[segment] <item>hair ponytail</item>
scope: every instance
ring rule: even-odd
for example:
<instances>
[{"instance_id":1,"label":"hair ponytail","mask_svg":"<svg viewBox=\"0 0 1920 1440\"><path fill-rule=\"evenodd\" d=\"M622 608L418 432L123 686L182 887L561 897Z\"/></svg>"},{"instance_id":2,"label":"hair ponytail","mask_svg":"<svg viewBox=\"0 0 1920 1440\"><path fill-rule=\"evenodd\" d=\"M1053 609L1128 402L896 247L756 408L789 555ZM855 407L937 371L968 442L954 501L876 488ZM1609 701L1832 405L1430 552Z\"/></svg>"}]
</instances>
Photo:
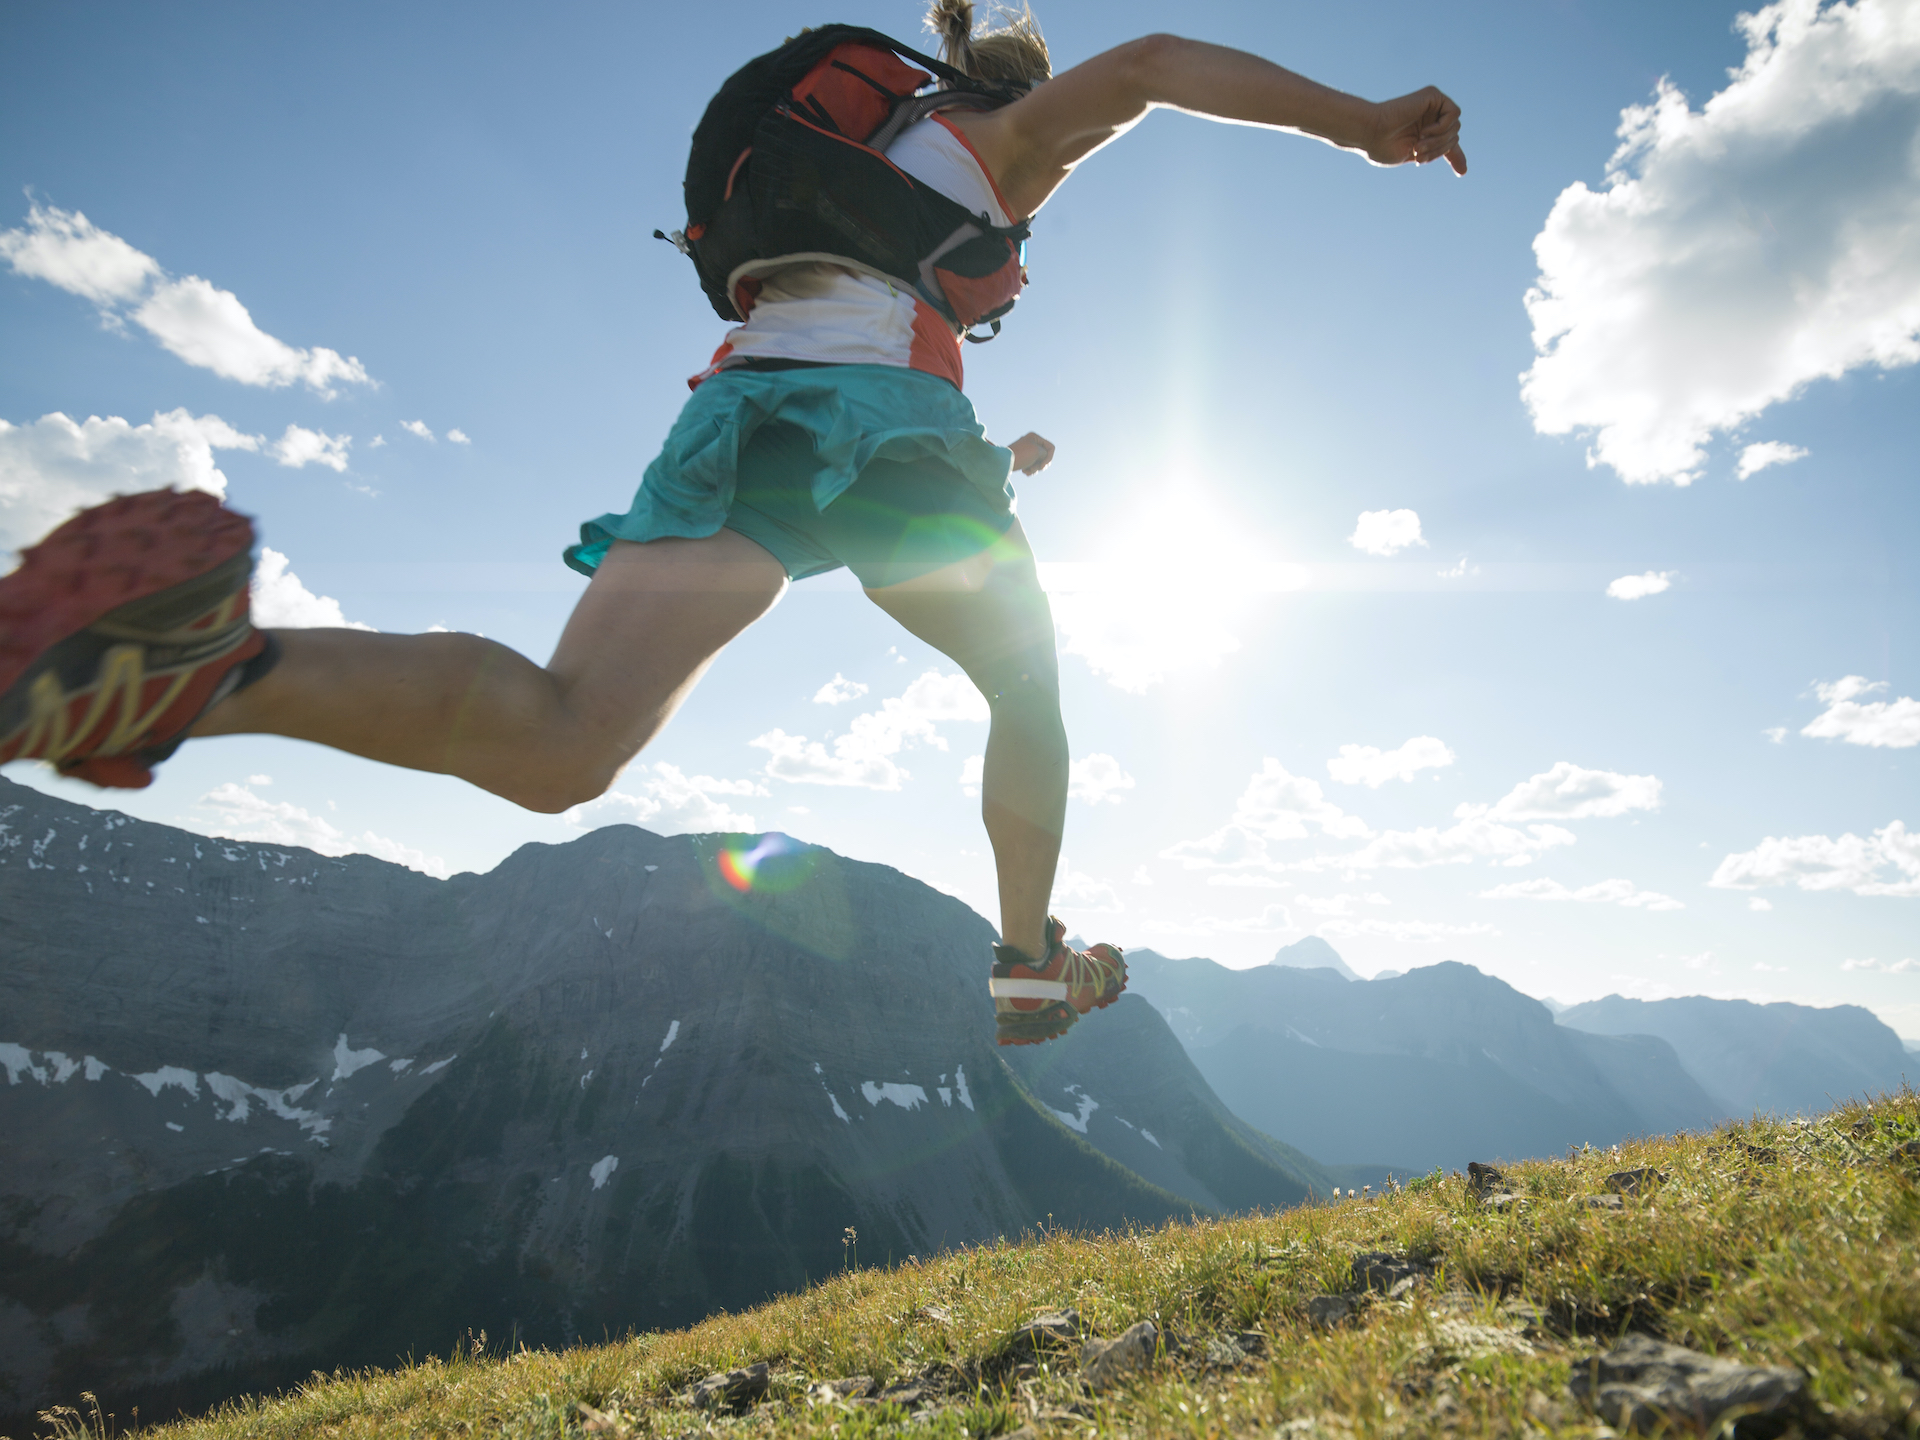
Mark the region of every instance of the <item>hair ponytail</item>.
<instances>
[{"instance_id":1,"label":"hair ponytail","mask_svg":"<svg viewBox=\"0 0 1920 1440\"><path fill-rule=\"evenodd\" d=\"M973 0L930 0L924 26L939 37L943 60L973 78L991 83L1028 86L1051 77L1050 55L1034 15L1024 2L1017 12L997 6L996 20L1004 16L1004 23L982 26L977 36Z\"/></svg>"}]
</instances>

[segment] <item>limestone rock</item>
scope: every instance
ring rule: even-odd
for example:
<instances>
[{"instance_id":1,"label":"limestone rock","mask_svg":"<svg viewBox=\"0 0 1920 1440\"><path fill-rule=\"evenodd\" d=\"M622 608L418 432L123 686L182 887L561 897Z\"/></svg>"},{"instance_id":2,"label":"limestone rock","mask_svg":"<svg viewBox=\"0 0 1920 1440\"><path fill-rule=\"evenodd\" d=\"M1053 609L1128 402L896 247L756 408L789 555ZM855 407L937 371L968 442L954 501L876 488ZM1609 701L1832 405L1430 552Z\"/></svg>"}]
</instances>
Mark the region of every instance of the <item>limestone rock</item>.
<instances>
[{"instance_id":1,"label":"limestone rock","mask_svg":"<svg viewBox=\"0 0 1920 1440\"><path fill-rule=\"evenodd\" d=\"M692 1390L692 1402L701 1409L726 1408L744 1410L766 1395L770 1385L768 1363L758 1362L752 1365L714 1374L697 1383Z\"/></svg>"},{"instance_id":2,"label":"limestone rock","mask_svg":"<svg viewBox=\"0 0 1920 1440\"><path fill-rule=\"evenodd\" d=\"M1033 1359L1047 1352L1068 1346L1082 1338L1084 1332L1078 1311L1069 1310L1041 1312L1009 1334L1005 1354L1016 1360Z\"/></svg>"},{"instance_id":3,"label":"limestone rock","mask_svg":"<svg viewBox=\"0 0 1920 1440\"><path fill-rule=\"evenodd\" d=\"M808 1387L807 1398L814 1403L830 1403L864 1398L872 1392L875 1384L871 1376L857 1375L831 1380L816 1382Z\"/></svg>"},{"instance_id":4,"label":"limestone rock","mask_svg":"<svg viewBox=\"0 0 1920 1440\"><path fill-rule=\"evenodd\" d=\"M1353 1283L1356 1289L1382 1292L1397 1298L1431 1274L1431 1266L1407 1254L1388 1252L1362 1252L1355 1255L1352 1264Z\"/></svg>"},{"instance_id":5,"label":"limestone rock","mask_svg":"<svg viewBox=\"0 0 1920 1440\"><path fill-rule=\"evenodd\" d=\"M1761 1414L1778 1409L1802 1391L1806 1380L1802 1372L1791 1367L1742 1365L1638 1334L1628 1334L1607 1353L1574 1368L1568 1389L1606 1423L1643 1432L1662 1431L1677 1421L1706 1431L1730 1410Z\"/></svg>"},{"instance_id":6,"label":"limestone rock","mask_svg":"<svg viewBox=\"0 0 1920 1440\"><path fill-rule=\"evenodd\" d=\"M1084 1344L1081 1354L1081 1372L1088 1385L1097 1392L1109 1389L1152 1364L1159 1346L1160 1333L1151 1320L1141 1320L1113 1340L1093 1339Z\"/></svg>"},{"instance_id":7,"label":"limestone rock","mask_svg":"<svg viewBox=\"0 0 1920 1440\"><path fill-rule=\"evenodd\" d=\"M1347 1319L1353 1312L1353 1302L1345 1295L1323 1295L1310 1298L1306 1306L1308 1317L1313 1323L1326 1326L1336 1325Z\"/></svg>"},{"instance_id":8,"label":"limestone rock","mask_svg":"<svg viewBox=\"0 0 1920 1440\"><path fill-rule=\"evenodd\" d=\"M1608 1190L1617 1194L1639 1196L1647 1194L1666 1180L1667 1176L1651 1167L1640 1167L1611 1173L1604 1182Z\"/></svg>"},{"instance_id":9,"label":"limestone rock","mask_svg":"<svg viewBox=\"0 0 1920 1440\"><path fill-rule=\"evenodd\" d=\"M1470 1162L1468 1167L1467 1192L1472 1198L1484 1202L1499 1194L1512 1192L1513 1184L1504 1174L1492 1165L1479 1162Z\"/></svg>"}]
</instances>

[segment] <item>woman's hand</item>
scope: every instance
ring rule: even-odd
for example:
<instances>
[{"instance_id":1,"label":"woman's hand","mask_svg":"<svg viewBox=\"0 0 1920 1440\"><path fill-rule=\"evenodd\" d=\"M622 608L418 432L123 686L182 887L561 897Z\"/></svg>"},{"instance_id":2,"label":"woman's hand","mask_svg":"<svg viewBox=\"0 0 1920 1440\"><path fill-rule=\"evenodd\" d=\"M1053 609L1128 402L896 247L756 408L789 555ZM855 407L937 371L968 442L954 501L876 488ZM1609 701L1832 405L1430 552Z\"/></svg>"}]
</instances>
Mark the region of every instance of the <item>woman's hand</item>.
<instances>
[{"instance_id":1,"label":"woman's hand","mask_svg":"<svg viewBox=\"0 0 1920 1440\"><path fill-rule=\"evenodd\" d=\"M1377 105L1379 133L1366 147L1367 156L1375 165L1392 166L1408 163L1424 164L1444 157L1458 176L1466 174L1467 161L1458 142L1461 125L1461 108L1440 90L1430 87Z\"/></svg>"},{"instance_id":2,"label":"woman's hand","mask_svg":"<svg viewBox=\"0 0 1920 1440\"><path fill-rule=\"evenodd\" d=\"M1012 467L1027 475L1033 475L1044 469L1054 459L1055 447L1051 442L1034 432L1029 432L1011 443L1008 447L1012 453Z\"/></svg>"}]
</instances>

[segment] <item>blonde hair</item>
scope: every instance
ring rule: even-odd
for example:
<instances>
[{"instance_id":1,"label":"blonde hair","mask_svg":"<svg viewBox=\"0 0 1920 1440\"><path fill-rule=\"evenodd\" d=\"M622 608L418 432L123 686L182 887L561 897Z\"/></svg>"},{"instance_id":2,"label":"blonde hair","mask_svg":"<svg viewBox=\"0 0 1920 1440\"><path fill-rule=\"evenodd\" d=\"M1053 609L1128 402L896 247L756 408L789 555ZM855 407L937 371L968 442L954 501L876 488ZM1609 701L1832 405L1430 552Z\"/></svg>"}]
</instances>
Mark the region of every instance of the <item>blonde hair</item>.
<instances>
[{"instance_id":1,"label":"blonde hair","mask_svg":"<svg viewBox=\"0 0 1920 1440\"><path fill-rule=\"evenodd\" d=\"M974 79L996 84L1028 86L1052 77L1048 47L1036 20L1025 0L1018 10L996 4L989 20L976 25L972 0L931 0L925 19L925 27L940 37L942 58Z\"/></svg>"}]
</instances>

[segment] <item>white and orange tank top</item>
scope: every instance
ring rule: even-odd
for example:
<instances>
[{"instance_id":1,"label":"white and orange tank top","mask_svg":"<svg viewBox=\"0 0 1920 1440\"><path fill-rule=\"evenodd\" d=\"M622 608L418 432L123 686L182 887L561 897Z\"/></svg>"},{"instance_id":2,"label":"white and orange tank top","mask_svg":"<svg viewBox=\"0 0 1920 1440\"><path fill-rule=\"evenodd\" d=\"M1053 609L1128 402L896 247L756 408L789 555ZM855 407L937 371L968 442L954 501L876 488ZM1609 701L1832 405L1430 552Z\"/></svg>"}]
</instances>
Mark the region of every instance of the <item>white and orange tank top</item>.
<instances>
[{"instance_id":1,"label":"white and orange tank top","mask_svg":"<svg viewBox=\"0 0 1920 1440\"><path fill-rule=\"evenodd\" d=\"M728 333L706 370L690 379L690 386L745 360L888 365L924 371L963 387L960 337L947 320L910 290L877 277L823 262L788 266L765 278L746 322ZM937 113L907 127L884 153L892 164L1000 227L1012 224L1010 212L993 179L959 129Z\"/></svg>"}]
</instances>

